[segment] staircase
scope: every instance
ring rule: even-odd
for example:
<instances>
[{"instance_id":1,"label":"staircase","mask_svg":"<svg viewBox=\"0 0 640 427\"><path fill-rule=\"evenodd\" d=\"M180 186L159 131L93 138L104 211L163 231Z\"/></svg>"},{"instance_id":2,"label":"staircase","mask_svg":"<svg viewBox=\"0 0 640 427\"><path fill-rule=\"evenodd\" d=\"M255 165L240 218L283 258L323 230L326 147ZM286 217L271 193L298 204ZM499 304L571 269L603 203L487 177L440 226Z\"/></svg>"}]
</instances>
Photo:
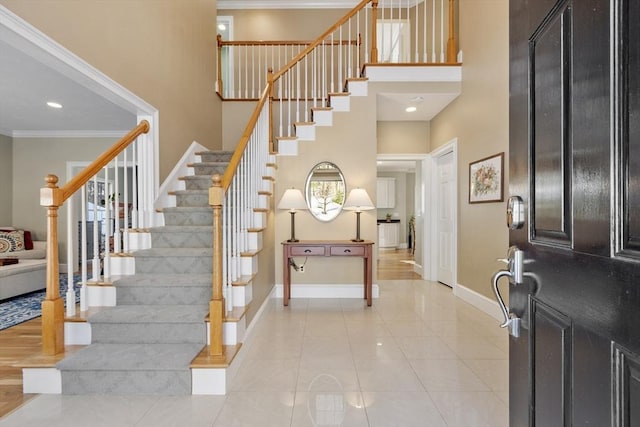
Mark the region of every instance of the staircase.
<instances>
[{"instance_id":1,"label":"staircase","mask_svg":"<svg viewBox=\"0 0 640 427\"><path fill-rule=\"evenodd\" d=\"M163 209L165 226L150 229L152 248L134 252L136 274L114 281L117 305L88 317L91 329L91 344L56 364L61 373L63 394L97 394L188 395L192 393L191 362L207 344L207 326L205 322L212 291L212 212L208 202L208 192L213 174L224 172L232 153L228 152L200 152L201 162L192 165L195 175L183 177L186 189L173 192L177 206Z\"/></svg>"}]
</instances>

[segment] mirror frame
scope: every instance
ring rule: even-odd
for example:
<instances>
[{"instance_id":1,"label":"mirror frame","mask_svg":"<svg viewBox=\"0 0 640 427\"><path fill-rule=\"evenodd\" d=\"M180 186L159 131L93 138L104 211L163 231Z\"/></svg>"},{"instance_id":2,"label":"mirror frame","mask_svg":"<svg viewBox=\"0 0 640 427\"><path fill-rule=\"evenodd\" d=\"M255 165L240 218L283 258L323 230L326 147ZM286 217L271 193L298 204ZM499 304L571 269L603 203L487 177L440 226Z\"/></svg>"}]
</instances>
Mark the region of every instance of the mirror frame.
<instances>
[{"instance_id":1,"label":"mirror frame","mask_svg":"<svg viewBox=\"0 0 640 427\"><path fill-rule=\"evenodd\" d=\"M346 197L346 182L343 173L337 165L329 161L322 161L314 166L309 173L306 179L304 193L305 191L305 198L309 211L314 218L322 222L329 222L338 217L342 210ZM340 183L342 187L342 203L334 203L339 206L335 210L328 214L324 214L318 211L317 203L312 205L312 200L311 187L313 180L314 173L318 170L320 170L323 165L331 166L339 174L340 181L335 181ZM333 203L333 196L331 201Z\"/></svg>"}]
</instances>

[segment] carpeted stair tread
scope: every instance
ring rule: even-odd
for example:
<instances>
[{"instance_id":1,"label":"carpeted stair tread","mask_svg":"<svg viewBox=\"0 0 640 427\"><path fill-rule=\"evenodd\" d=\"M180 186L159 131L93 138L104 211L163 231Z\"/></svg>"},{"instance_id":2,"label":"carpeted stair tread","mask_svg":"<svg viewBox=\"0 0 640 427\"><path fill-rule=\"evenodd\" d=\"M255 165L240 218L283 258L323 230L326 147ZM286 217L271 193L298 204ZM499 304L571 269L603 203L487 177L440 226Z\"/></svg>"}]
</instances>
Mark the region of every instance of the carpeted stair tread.
<instances>
[{"instance_id":1,"label":"carpeted stair tread","mask_svg":"<svg viewBox=\"0 0 640 427\"><path fill-rule=\"evenodd\" d=\"M208 312L208 307L205 300L204 305L156 305L152 306L142 305L127 305L117 306L101 311L90 316L88 320L91 324L106 323L172 323L176 324L183 323L204 323L204 319Z\"/></svg>"},{"instance_id":2,"label":"carpeted stair tread","mask_svg":"<svg viewBox=\"0 0 640 427\"><path fill-rule=\"evenodd\" d=\"M199 207L201 206L193 207L182 206L178 206L176 207L166 207L162 208L162 212L173 212L192 213L207 212L211 212L212 208L209 206L204 207L206 206Z\"/></svg>"},{"instance_id":3,"label":"carpeted stair tread","mask_svg":"<svg viewBox=\"0 0 640 427\"><path fill-rule=\"evenodd\" d=\"M208 189L185 189L183 190L176 190L171 192L172 194L177 195L199 195L203 194L204 195L208 195L209 191Z\"/></svg>"},{"instance_id":4,"label":"carpeted stair tread","mask_svg":"<svg viewBox=\"0 0 640 427\"><path fill-rule=\"evenodd\" d=\"M204 286L208 287L212 286L212 274L135 274L137 275L123 277L113 282L116 287L168 287L191 286Z\"/></svg>"},{"instance_id":5,"label":"carpeted stair tread","mask_svg":"<svg viewBox=\"0 0 640 427\"><path fill-rule=\"evenodd\" d=\"M164 225L166 226L153 227L149 228L149 232L154 233L161 233L184 232L191 232L212 233L213 227L210 225Z\"/></svg>"},{"instance_id":6,"label":"carpeted stair tread","mask_svg":"<svg viewBox=\"0 0 640 427\"><path fill-rule=\"evenodd\" d=\"M191 361L202 349L204 345L193 343L167 344L113 344L105 343L88 346L65 358L56 365L59 370L66 371L189 371Z\"/></svg>"},{"instance_id":7,"label":"carpeted stair tread","mask_svg":"<svg viewBox=\"0 0 640 427\"><path fill-rule=\"evenodd\" d=\"M155 257L197 257L212 256L213 252L212 248L154 248L150 249L146 249L137 251L133 254L136 258Z\"/></svg>"}]
</instances>

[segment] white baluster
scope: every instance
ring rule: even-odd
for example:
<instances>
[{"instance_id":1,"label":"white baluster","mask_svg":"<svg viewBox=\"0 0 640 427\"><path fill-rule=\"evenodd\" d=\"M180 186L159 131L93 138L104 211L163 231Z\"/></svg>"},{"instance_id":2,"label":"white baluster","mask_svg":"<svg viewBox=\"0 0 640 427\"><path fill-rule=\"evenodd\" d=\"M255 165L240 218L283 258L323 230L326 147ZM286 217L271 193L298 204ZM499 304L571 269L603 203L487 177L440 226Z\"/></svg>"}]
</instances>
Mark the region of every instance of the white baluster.
<instances>
[{"instance_id":1,"label":"white baluster","mask_svg":"<svg viewBox=\"0 0 640 427\"><path fill-rule=\"evenodd\" d=\"M114 196L114 238L114 248L113 252L117 254L120 253L121 234L120 219L120 198L119 187L120 189L119 180L119 167L118 156L116 156L114 160L115 187Z\"/></svg>"},{"instance_id":2,"label":"white baluster","mask_svg":"<svg viewBox=\"0 0 640 427\"><path fill-rule=\"evenodd\" d=\"M103 278L110 278L110 255L111 247L110 243L111 231L111 215L112 217L110 206L109 196L111 188L109 184L109 169L108 164L105 168L105 224L105 247L103 261Z\"/></svg>"},{"instance_id":3,"label":"white baluster","mask_svg":"<svg viewBox=\"0 0 640 427\"><path fill-rule=\"evenodd\" d=\"M76 308L74 284L73 277L75 260L74 262L73 250L75 246L73 236L73 222L74 210L73 196L67 200L67 270L66 305L66 316L70 317L76 315Z\"/></svg>"},{"instance_id":4,"label":"white baluster","mask_svg":"<svg viewBox=\"0 0 640 427\"><path fill-rule=\"evenodd\" d=\"M444 37L444 17L445 13L444 4L444 0L441 0L440 21L441 19L440 26L440 61L441 63L445 62L445 58Z\"/></svg>"},{"instance_id":5,"label":"white baluster","mask_svg":"<svg viewBox=\"0 0 640 427\"><path fill-rule=\"evenodd\" d=\"M93 249L92 277L92 281L98 281L100 272L100 258L99 245L100 231L98 227L98 186L97 173L93 178ZM103 188L107 188L104 185Z\"/></svg>"},{"instance_id":6,"label":"white baluster","mask_svg":"<svg viewBox=\"0 0 640 427\"><path fill-rule=\"evenodd\" d=\"M131 212L132 224L132 228L137 229L139 225L138 212L138 196L137 198L139 182L137 173L138 171L137 156L136 156L138 144L138 138L132 143L132 163L133 167L132 172L132 208Z\"/></svg>"},{"instance_id":7,"label":"white baluster","mask_svg":"<svg viewBox=\"0 0 640 427\"><path fill-rule=\"evenodd\" d=\"M432 0L432 62L436 64L436 0Z\"/></svg>"},{"instance_id":8,"label":"white baluster","mask_svg":"<svg viewBox=\"0 0 640 427\"><path fill-rule=\"evenodd\" d=\"M427 21L427 10L428 8L427 1L425 0L423 2L423 23L424 21L423 28L423 60L425 63L428 62L427 41L427 30L428 26Z\"/></svg>"},{"instance_id":9,"label":"white baluster","mask_svg":"<svg viewBox=\"0 0 640 427\"><path fill-rule=\"evenodd\" d=\"M124 151L123 155L124 169L124 194L123 198L124 206L124 218L123 241L123 252L129 252L129 203L128 205L129 197L128 161L127 155L128 147Z\"/></svg>"},{"instance_id":10,"label":"white baluster","mask_svg":"<svg viewBox=\"0 0 640 427\"><path fill-rule=\"evenodd\" d=\"M81 231L81 277L80 300L80 311L85 311L88 309L87 292L87 262L88 264L87 255L87 217L86 213L87 209L86 197L86 186L91 184L86 184L81 187L81 225L82 223ZM94 224L97 223L94 216Z\"/></svg>"}]
</instances>

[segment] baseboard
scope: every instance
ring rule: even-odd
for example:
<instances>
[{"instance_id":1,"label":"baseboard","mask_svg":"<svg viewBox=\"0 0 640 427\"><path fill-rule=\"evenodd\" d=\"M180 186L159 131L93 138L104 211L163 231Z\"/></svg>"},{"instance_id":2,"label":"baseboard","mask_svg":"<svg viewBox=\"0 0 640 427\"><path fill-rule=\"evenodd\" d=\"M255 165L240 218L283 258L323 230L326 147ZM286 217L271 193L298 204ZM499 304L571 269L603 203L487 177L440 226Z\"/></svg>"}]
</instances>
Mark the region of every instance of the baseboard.
<instances>
[{"instance_id":1,"label":"baseboard","mask_svg":"<svg viewBox=\"0 0 640 427\"><path fill-rule=\"evenodd\" d=\"M496 301L474 291L462 285L458 284L454 289L454 295L470 304L494 318L500 321L505 320L499 305Z\"/></svg>"},{"instance_id":2,"label":"baseboard","mask_svg":"<svg viewBox=\"0 0 640 427\"><path fill-rule=\"evenodd\" d=\"M23 390L23 394L62 394L61 376L61 372L54 367L50 368L23 368L22 372Z\"/></svg>"},{"instance_id":3,"label":"baseboard","mask_svg":"<svg viewBox=\"0 0 640 427\"><path fill-rule=\"evenodd\" d=\"M413 271L418 274L422 277L424 278L424 270L422 266L423 265L415 264L413 266Z\"/></svg>"},{"instance_id":4,"label":"baseboard","mask_svg":"<svg viewBox=\"0 0 640 427\"><path fill-rule=\"evenodd\" d=\"M299 285L291 284L291 298L363 298L363 285L359 284L307 284ZM283 298L283 284L276 284L274 298ZM372 284L372 298L379 298L379 288L377 284Z\"/></svg>"}]
</instances>

